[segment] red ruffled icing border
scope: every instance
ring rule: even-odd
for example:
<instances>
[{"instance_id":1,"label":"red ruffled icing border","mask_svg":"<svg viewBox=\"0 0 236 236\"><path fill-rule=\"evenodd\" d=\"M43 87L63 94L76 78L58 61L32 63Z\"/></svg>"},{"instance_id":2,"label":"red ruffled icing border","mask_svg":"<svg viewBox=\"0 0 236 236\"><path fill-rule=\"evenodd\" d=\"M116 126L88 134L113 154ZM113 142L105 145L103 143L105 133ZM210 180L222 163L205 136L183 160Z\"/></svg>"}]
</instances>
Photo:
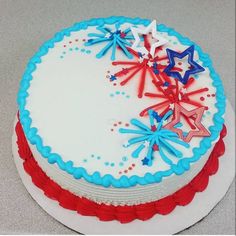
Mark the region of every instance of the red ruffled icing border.
<instances>
[{"instance_id":1,"label":"red ruffled icing border","mask_svg":"<svg viewBox=\"0 0 236 236\"><path fill-rule=\"evenodd\" d=\"M23 165L25 170L31 177L33 183L44 192L45 195L51 199L58 201L60 206L64 208L76 211L81 215L98 217L102 221L107 221L116 220L122 223L127 223L137 219L145 221L157 214L166 215L172 212L176 206L185 206L191 202L197 192L201 192L206 189L209 180L209 176L213 175L217 172L219 164L218 158L224 154L225 150L223 139L226 135L227 131L224 125L221 132L219 141L215 145L213 150L207 162L203 168L193 180L185 186L180 189L173 194L156 201L148 203L131 206L116 206L96 203L83 197L77 196L69 191L62 188L54 181L49 178L36 162L30 149L20 123L18 120L15 129L17 136L18 151L19 155L24 161Z\"/></svg>"}]
</instances>

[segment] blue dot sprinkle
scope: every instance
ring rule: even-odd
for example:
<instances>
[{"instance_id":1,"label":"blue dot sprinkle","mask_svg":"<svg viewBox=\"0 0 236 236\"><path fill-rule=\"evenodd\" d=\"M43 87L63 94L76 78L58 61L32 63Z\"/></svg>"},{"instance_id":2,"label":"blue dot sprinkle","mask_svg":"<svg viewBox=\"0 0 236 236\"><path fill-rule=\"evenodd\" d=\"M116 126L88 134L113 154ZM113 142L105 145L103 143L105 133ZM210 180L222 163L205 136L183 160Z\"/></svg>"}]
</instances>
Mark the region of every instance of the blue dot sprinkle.
<instances>
[{"instance_id":1,"label":"blue dot sprinkle","mask_svg":"<svg viewBox=\"0 0 236 236\"><path fill-rule=\"evenodd\" d=\"M71 51L73 51L73 48L68 49Z\"/></svg>"},{"instance_id":2,"label":"blue dot sprinkle","mask_svg":"<svg viewBox=\"0 0 236 236\"><path fill-rule=\"evenodd\" d=\"M127 161L129 159L125 156L123 157L122 158L123 161Z\"/></svg>"},{"instance_id":3,"label":"blue dot sprinkle","mask_svg":"<svg viewBox=\"0 0 236 236\"><path fill-rule=\"evenodd\" d=\"M92 52L89 50L87 50L86 53L89 54Z\"/></svg>"},{"instance_id":4,"label":"blue dot sprinkle","mask_svg":"<svg viewBox=\"0 0 236 236\"><path fill-rule=\"evenodd\" d=\"M128 95L126 95L126 98L130 98L130 96Z\"/></svg>"},{"instance_id":5,"label":"blue dot sprinkle","mask_svg":"<svg viewBox=\"0 0 236 236\"><path fill-rule=\"evenodd\" d=\"M120 162L119 165L120 166L122 167L124 164L123 162Z\"/></svg>"},{"instance_id":6,"label":"blue dot sprinkle","mask_svg":"<svg viewBox=\"0 0 236 236\"><path fill-rule=\"evenodd\" d=\"M102 158L99 156L97 156L97 159L100 160Z\"/></svg>"},{"instance_id":7,"label":"blue dot sprinkle","mask_svg":"<svg viewBox=\"0 0 236 236\"><path fill-rule=\"evenodd\" d=\"M116 94L119 95L121 93L118 91L116 91Z\"/></svg>"},{"instance_id":8,"label":"blue dot sprinkle","mask_svg":"<svg viewBox=\"0 0 236 236\"><path fill-rule=\"evenodd\" d=\"M85 51L84 47L82 50L81 48L81 52L85 52Z\"/></svg>"},{"instance_id":9,"label":"blue dot sprinkle","mask_svg":"<svg viewBox=\"0 0 236 236\"><path fill-rule=\"evenodd\" d=\"M59 57L62 59L65 57L61 56Z\"/></svg>"},{"instance_id":10,"label":"blue dot sprinkle","mask_svg":"<svg viewBox=\"0 0 236 236\"><path fill-rule=\"evenodd\" d=\"M91 156L93 159L94 155L94 154L92 154Z\"/></svg>"},{"instance_id":11,"label":"blue dot sprinkle","mask_svg":"<svg viewBox=\"0 0 236 236\"><path fill-rule=\"evenodd\" d=\"M114 97L114 94L110 94L110 97Z\"/></svg>"},{"instance_id":12,"label":"blue dot sprinkle","mask_svg":"<svg viewBox=\"0 0 236 236\"><path fill-rule=\"evenodd\" d=\"M126 93L124 92L120 93L123 95Z\"/></svg>"},{"instance_id":13,"label":"blue dot sprinkle","mask_svg":"<svg viewBox=\"0 0 236 236\"><path fill-rule=\"evenodd\" d=\"M113 163L111 163L110 166L113 167L116 165Z\"/></svg>"},{"instance_id":14,"label":"blue dot sprinkle","mask_svg":"<svg viewBox=\"0 0 236 236\"><path fill-rule=\"evenodd\" d=\"M103 163L107 166L109 165L109 162L107 162Z\"/></svg>"},{"instance_id":15,"label":"blue dot sprinkle","mask_svg":"<svg viewBox=\"0 0 236 236\"><path fill-rule=\"evenodd\" d=\"M75 47L75 50L79 50L79 48L77 47Z\"/></svg>"},{"instance_id":16,"label":"blue dot sprinkle","mask_svg":"<svg viewBox=\"0 0 236 236\"><path fill-rule=\"evenodd\" d=\"M87 162L87 159L84 159L83 162Z\"/></svg>"},{"instance_id":17,"label":"blue dot sprinkle","mask_svg":"<svg viewBox=\"0 0 236 236\"><path fill-rule=\"evenodd\" d=\"M66 54L65 50L64 52L63 50L63 54Z\"/></svg>"}]
</instances>

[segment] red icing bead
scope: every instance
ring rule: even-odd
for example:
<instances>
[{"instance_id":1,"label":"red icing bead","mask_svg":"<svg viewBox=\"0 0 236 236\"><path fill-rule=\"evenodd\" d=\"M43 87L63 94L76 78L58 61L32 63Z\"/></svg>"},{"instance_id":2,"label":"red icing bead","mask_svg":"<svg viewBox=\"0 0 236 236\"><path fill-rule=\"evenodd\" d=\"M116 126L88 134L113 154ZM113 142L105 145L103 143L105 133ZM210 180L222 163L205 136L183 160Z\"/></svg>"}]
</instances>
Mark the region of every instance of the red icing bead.
<instances>
[{"instance_id":1,"label":"red icing bead","mask_svg":"<svg viewBox=\"0 0 236 236\"><path fill-rule=\"evenodd\" d=\"M159 149L158 145L156 144L153 145L153 150L156 151L160 150Z\"/></svg>"},{"instance_id":2,"label":"red icing bead","mask_svg":"<svg viewBox=\"0 0 236 236\"><path fill-rule=\"evenodd\" d=\"M206 99L204 97L200 97L200 100L203 101Z\"/></svg>"}]
</instances>

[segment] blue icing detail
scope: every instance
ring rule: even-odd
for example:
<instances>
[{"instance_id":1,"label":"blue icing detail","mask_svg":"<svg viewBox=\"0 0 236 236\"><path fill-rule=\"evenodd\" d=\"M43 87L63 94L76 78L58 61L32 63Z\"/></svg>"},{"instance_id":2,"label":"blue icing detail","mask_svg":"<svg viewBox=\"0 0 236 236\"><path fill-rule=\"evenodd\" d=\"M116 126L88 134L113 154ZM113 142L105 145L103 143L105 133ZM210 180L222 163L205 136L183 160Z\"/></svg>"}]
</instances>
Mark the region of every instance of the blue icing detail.
<instances>
[{"instance_id":1,"label":"blue icing detail","mask_svg":"<svg viewBox=\"0 0 236 236\"><path fill-rule=\"evenodd\" d=\"M45 151L44 146L39 135L35 134L28 135L31 129L31 119L29 111L26 110L26 93L30 85L30 81L32 80L32 74L36 69L38 64L40 64L42 57L48 53L49 49L54 47L55 43L62 41L65 36L70 36L71 32L78 31L87 28L87 26L102 26L105 24L112 24L116 22L121 24L127 22L135 25L142 24L146 26L152 22L150 20L137 18L134 19L125 17L111 17L107 18L100 18L74 24L72 27L65 29L58 33L50 40L44 43L30 60L22 77L18 94L17 99L20 115L20 120L25 134L30 143L34 143L42 156ZM184 169L188 169L191 163L198 161L201 157L200 153L206 152L208 147L218 138L224 122L223 116L225 112L226 103L226 99L224 95L224 89L219 76L213 68L211 60L207 54L203 53L202 49L197 44L182 36L174 30L165 26L164 24L161 24L156 27L160 32L165 32L169 35L175 36L181 43L188 46L193 45L195 46L195 50L198 52L200 60L203 64L203 66L208 67L212 79L212 83L216 88L216 101L215 105L217 111L213 118L214 123L215 125L210 126L209 129L211 133L211 137L203 138L199 147L194 148L192 158L184 158L180 160L178 166ZM149 184L145 178L134 175L121 180L121 178L117 179L111 175L106 175L102 176L98 175L92 176L94 175L89 176L87 172L83 167L68 167L58 154L52 153L50 150L46 158L52 162L57 164L59 168L68 173L74 168L72 174L75 179L83 178L90 182L107 187L112 186L117 188L126 187L130 187L138 184L141 185L145 185ZM154 174L155 182L161 182L163 177L169 176L173 174L173 168L165 171L160 171Z\"/></svg>"},{"instance_id":2,"label":"blue icing detail","mask_svg":"<svg viewBox=\"0 0 236 236\"><path fill-rule=\"evenodd\" d=\"M105 45L95 57L100 58L107 54L107 53L111 48L111 60L115 60L116 55L116 51L118 47L122 50L125 55L130 59L134 56L128 51L127 47L131 47L131 43L128 41L134 38L133 37L130 33L131 29L129 28L128 28L123 31L119 30L120 22L116 24L115 23L116 30L114 31L108 27L102 27L101 25L97 27L98 32L94 33L89 33L88 36L91 37L85 44L85 46L90 46L96 44L102 44L106 43Z\"/></svg>"}]
</instances>

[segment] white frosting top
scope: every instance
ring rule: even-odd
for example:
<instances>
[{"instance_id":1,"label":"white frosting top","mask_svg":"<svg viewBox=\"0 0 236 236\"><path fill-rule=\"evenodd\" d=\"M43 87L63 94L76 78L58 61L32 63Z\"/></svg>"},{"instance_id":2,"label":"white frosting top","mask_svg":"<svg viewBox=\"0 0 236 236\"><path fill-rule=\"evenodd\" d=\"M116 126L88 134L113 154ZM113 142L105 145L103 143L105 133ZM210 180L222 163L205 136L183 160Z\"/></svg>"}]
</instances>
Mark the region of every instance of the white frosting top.
<instances>
[{"instance_id":1,"label":"white frosting top","mask_svg":"<svg viewBox=\"0 0 236 236\"><path fill-rule=\"evenodd\" d=\"M97 171L103 176L109 174L118 179L121 175L132 176L143 176L147 173L170 170L170 166L162 159L159 152L154 152L154 158L151 166L143 165L141 160L145 157L145 152L138 158L133 158L132 153L138 145L123 147L129 139L136 136L132 135L119 133L119 128L135 129L129 120L136 118L150 127L148 116L140 117L140 112L150 106L162 101L163 98L152 98L145 96L138 98L137 93L141 73L137 73L127 84L121 87L120 82L124 80L125 76L111 82L109 77L127 66L113 66L109 52L100 59L96 58L96 54L107 44L100 43L89 46L85 46L89 33L98 33L97 27L92 26L87 29L74 32L69 36L65 36L61 42L56 43L42 59L42 61L32 75L33 79L28 90L29 96L27 100L26 109L30 111L30 115L32 119L32 127L37 127L38 133L43 138L43 144L51 147L53 152L61 155L63 161L72 161L75 167L84 167L89 175ZM187 91L188 92L207 87L209 91L193 95L191 98L200 103L204 102L208 107L201 122L207 128L213 124L213 116L216 111L215 104L216 100L214 96L216 91L212 84L212 80L209 75L209 71L206 67L204 72L197 74L195 81ZM166 33L157 33L168 40L159 55L166 56L166 48L181 52L188 48L180 43L175 36L170 36ZM198 146L203 137L195 137L189 142L190 149L173 143L173 146L183 153L183 157L188 158L193 157L193 148ZM153 85L151 77L147 77L144 92L156 93L156 89ZM120 49L116 51L116 61L132 61L135 59L128 59ZM184 58L179 66L185 71L188 67L187 58ZM203 65L199 59L196 50L193 58L199 65ZM182 104L185 109L190 110L197 107L187 104ZM133 25L127 23L121 26L121 30L128 28ZM179 159L173 156L169 156L173 163L177 163ZM189 128L185 120L181 120L184 129ZM160 64L167 65L167 60L163 60ZM108 25L111 29L115 30L114 25Z\"/></svg>"}]
</instances>

